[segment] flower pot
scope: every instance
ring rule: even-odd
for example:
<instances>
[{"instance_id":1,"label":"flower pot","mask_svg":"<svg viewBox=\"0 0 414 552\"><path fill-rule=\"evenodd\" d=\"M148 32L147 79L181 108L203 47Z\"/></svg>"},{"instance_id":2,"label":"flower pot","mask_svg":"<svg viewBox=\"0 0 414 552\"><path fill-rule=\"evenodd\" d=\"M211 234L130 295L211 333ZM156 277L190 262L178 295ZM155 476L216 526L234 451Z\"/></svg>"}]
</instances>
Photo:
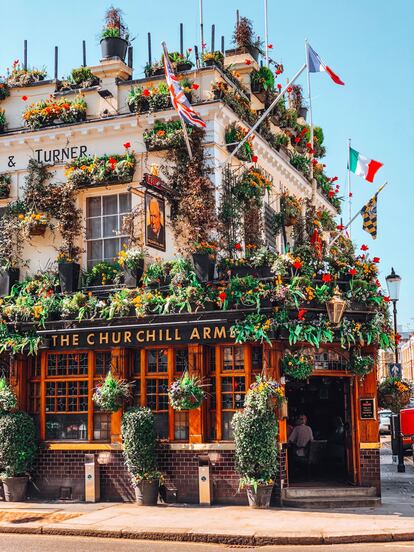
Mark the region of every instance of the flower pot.
<instances>
[{"instance_id":1,"label":"flower pot","mask_svg":"<svg viewBox=\"0 0 414 552\"><path fill-rule=\"evenodd\" d=\"M164 75L164 68L162 67L160 68L154 69L153 71L153 75L155 76Z\"/></svg>"},{"instance_id":2,"label":"flower pot","mask_svg":"<svg viewBox=\"0 0 414 552\"><path fill-rule=\"evenodd\" d=\"M183 62L181 63L177 63L176 67L176 71L178 72L182 72L186 71L191 70L192 66L193 65L189 62Z\"/></svg>"},{"instance_id":3,"label":"flower pot","mask_svg":"<svg viewBox=\"0 0 414 552\"><path fill-rule=\"evenodd\" d=\"M240 277L244 277L252 274L253 270L251 267L247 266L235 266L231 268L232 277L233 276Z\"/></svg>"},{"instance_id":4,"label":"flower pot","mask_svg":"<svg viewBox=\"0 0 414 552\"><path fill-rule=\"evenodd\" d=\"M128 46L128 42L122 38L114 37L110 37L108 38L103 38L100 42L101 46L102 58L105 59L117 57L124 61L126 56Z\"/></svg>"},{"instance_id":5,"label":"flower pot","mask_svg":"<svg viewBox=\"0 0 414 552\"><path fill-rule=\"evenodd\" d=\"M223 99L225 95L223 90L214 90L213 92L213 96L215 100L219 100Z\"/></svg>"},{"instance_id":6,"label":"flower pot","mask_svg":"<svg viewBox=\"0 0 414 552\"><path fill-rule=\"evenodd\" d=\"M134 487L135 493L136 504L142 506L152 506L156 505L158 500L159 486L159 480L154 480L146 481L148 480L143 480Z\"/></svg>"},{"instance_id":7,"label":"flower pot","mask_svg":"<svg viewBox=\"0 0 414 552\"><path fill-rule=\"evenodd\" d=\"M79 288L80 264L73 262L67 263L58 263L58 269L61 291L64 292L71 293L76 292Z\"/></svg>"},{"instance_id":8,"label":"flower pot","mask_svg":"<svg viewBox=\"0 0 414 552\"><path fill-rule=\"evenodd\" d=\"M308 109L307 107L301 107L298 114L299 116L300 117L306 120Z\"/></svg>"},{"instance_id":9,"label":"flower pot","mask_svg":"<svg viewBox=\"0 0 414 552\"><path fill-rule=\"evenodd\" d=\"M0 199L5 199L9 198L10 192L10 186L3 185L5 186L1 187L0 188Z\"/></svg>"},{"instance_id":10,"label":"flower pot","mask_svg":"<svg viewBox=\"0 0 414 552\"><path fill-rule=\"evenodd\" d=\"M263 87L262 83L256 81L252 81L251 84L251 90L254 95L264 104L267 94Z\"/></svg>"},{"instance_id":11,"label":"flower pot","mask_svg":"<svg viewBox=\"0 0 414 552\"><path fill-rule=\"evenodd\" d=\"M214 59L208 59L204 61L203 64L206 67L211 67L216 66L218 65Z\"/></svg>"},{"instance_id":12,"label":"flower pot","mask_svg":"<svg viewBox=\"0 0 414 552\"><path fill-rule=\"evenodd\" d=\"M249 505L252 508L269 508L270 504L271 496L273 488L273 484L271 485L258 485L256 492L253 486L246 486L246 488Z\"/></svg>"},{"instance_id":13,"label":"flower pot","mask_svg":"<svg viewBox=\"0 0 414 552\"><path fill-rule=\"evenodd\" d=\"M0 271L0 295L1 297L9 295L13 286L19 281L20 270L17 268L11 268L9 269Z\"/></svg>"},{"instance_id":14,"label":"flower pot","mask_svg":"<svg viewBox=\"0 0 414 552\"><path fill-rule=\"evenodd\" d=\"M192 256L194 270L197 276L200 281L205 282L213 280L214 276L215 264L215 260L207 253L193 253Z\"/></svg>"},{"instance_id":15,"label":"flower pot","mask_svg":"<svg viewBox=\"0 0 414 552\"><path fill-rule=\"evenodd\" d=\"M4 498L6 502L21 502L26 500L28 483L29 478L27 476L17 477L4 478L3 481Z\"/></svg>"},{"instance_id":16,"label":"flower pot","mask_svg":"<svg viewBox=\"0 0 414 552\"><path fill-rule=\"evenodd\" d=\"M217 310L217 304L213 301L207 300L209 301L205 301L203 308L204 311L213 311Z\"/></svg>"},{"instance_id":17,"label":"flower pot","mask_svg":"<svg viewBox=\"0 0 414 552\"><path fill-rule=\"evenodd\" d=\"M144 270L144 259L142 259L137 267L130 269L125 266L124 269L124 282L127 287L134 287L134 288L138 286L142 277Z\"/></svg>"},{"instance_id":18,"label":"flower pot","mask_svg":"<svg viewBox=\"0 0 414 552\"><path fill-rule=\"evenodd\" d=\"M263 265L259 270L259 274L261 278L270 278L274 276L269 265Z\"/></svg>"},{"instance_id":19,"label":"flower pot","mask_svg":"<svg viewBox=\"0 0 414 552\"><path fill-rule=\"evenodd\" d=\"M30 230L30 232L29 230L31 236L44 236L46 231L46 224L38 223L34 223L36 224L31 225Z\"/></svg>"}]
</instances>

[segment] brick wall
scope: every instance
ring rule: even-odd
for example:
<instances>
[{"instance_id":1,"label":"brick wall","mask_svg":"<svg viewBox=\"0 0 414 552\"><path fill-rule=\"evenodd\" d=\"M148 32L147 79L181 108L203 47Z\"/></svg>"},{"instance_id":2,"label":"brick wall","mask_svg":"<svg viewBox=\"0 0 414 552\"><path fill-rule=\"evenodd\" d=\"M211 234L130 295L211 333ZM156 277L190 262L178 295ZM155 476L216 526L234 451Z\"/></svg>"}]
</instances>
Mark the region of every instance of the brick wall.
<instances>
[{"instance_id":1,"label":"brick wall","mask_svg":"<svg viewBox=\"0 0 414 552\"><path fill-rule=\"evenodd\" d=\"M380 453L379 449L360 449L360 462L361 484L363 486L373 486L377 488L378 497L381 493L380 470Z\"/></svg>"}]
</instances>

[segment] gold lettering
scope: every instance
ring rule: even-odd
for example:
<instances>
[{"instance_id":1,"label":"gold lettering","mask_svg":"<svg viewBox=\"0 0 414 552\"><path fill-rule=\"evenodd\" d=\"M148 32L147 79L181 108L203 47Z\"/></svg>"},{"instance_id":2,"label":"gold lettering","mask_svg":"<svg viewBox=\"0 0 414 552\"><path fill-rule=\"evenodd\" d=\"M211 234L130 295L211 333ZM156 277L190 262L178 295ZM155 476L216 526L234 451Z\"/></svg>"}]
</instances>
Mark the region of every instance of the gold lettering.
<instances>
[{"instance_id":1,"label":"gold lettering","mask_svg":"<svg viewBox=\"0 0 414 552\"><path fill-rule=\"evenodd\" d=\"M141 343L144 342L144 336L143 338L144 332L144 330L141 330L137 332L136 336L137 342Z\"/></svg>"},{"instance_id":2,"label":"gold lettering","mask_svg":"<svg viewBox=\"0 0 414 552\"><path fill-rule=\"evenodd\" d=\"M149 341L155 341L155 330L147 330L146 335L146 340Z\"/></svg>"},{"instance_id":3,"label":"gold lettering","mask_svg":"<svg viewBox=\"0 0 414 552\"><path fill-rule=\"evenodd\" d=\"M206 339L211 339L211 328L209 327L204 327L203 330L203 337L206 341Z\"/></svg>"},{"instance_id":4,"label":"gold lettering","mask_svg":"<svg viewBox=\"0 0 414 552\"><path fill-rule=\"evenodd\" d=\"M130 331L126 331L125 333L124 331L124 342L127 343L131 343L131 333Z\"/></svg>"},{"instance_id":5,"label":"gold lettering","mask_svg":"<svg viewBox=\"0 0 414 552\"><path fill-rule=\"evenodd\" d=\"M160 342L163 340L163 330L161 329L159 329L159 338L158 338Z\"/></svg>"},{"instance_id":6,"label":"gold lettering","mask_svg":"<svg viewBox=\"0 0 414 552\"><path fill-rule=\"evenodd\" d=\"M222 328L216 327L214 329L214 339L225 339L226 337L226 330L225 326L220 327Z\"/></svg>"},{"instance_id":7,"label":"gold lettering","mask_svg":"<svg viewBox=\"0 0 414 552\"><path fill-rule=\"evenodd\" d=\"M60 341L61 347L68 346L70 345L70 337L69 335L65 336L62 335Z\"/></svg>"},{"instance_id":8,"label":"gold lettering","mask_svg":"<svg viewBox=\"0 0 414 552\"><path fill-rule=\"evenodd\" d=\"M166 341L171 341L172 339L170 335L170 329L166 329Z\"/></svg>"},{"instance_id":9,"label":"gold lettering","mask_svg":"<svg viewBox=\"0 0 414 552\"><path fill-rule=\"evenodd\" d=\"M79 334L74 334L72 340L72 345L74 346L78 346L79 344Z\"/></svg>"},{"instance_id":10,"label":"gold lettering","mask_svg":"<svg viewBox=\"0 0 414 552\"><path fill-rule=\"evenodd\" d=\"M99 343L102 344L102 343L109 344L109 336L108 332L104 332L106 333L101 333L99 336Z\"/></svg>"},{"instance_id":11,"label":"gold lettering","mask_svg":"<svg viewBox=\"0 0 414 552\"><path fill-rule=\"evenodd\" d=\"M174 340L176 341L180 341L181 339L180 332L179 328L176 328L175 331L174 336Z\"/></svg>"},{"instance_id":12,"label":"gold lettering","mask_svg":"<svg viewBox=\"0 0 414 552\"><path fill-rule=\"evenodd\" d=\"M191 340L195 339L200 340L200 335L197 327L194 327L191 334L190 339Z\"/></svg>"},{"instance_id":13,"label":"gold lettering","mask_svg":"<svg viewBox=\"0 0 414 552\"><path fill-rule=\"evenodd\" d=\"M88 334L86 340L88 345L89 345L93 346L95 343L95 334L91 333L92 334Z\"/></svg>"},{"instance_id":14,"label":"gold lettering","mask_svg":"<svg viewBox=\"0 0 414 552\"><path fill-rule=\"evenodd\" d=\"M52 338L53 347L56 347L57 343L57 339L58 337L57 335L53 335L51 336Z\"/></svg>"},{"instance_id":15,"label":"gold lettering","mask_svg":"<svg viewBox=\"0 0 414 552\"><path fill-rule=\"evenodd\" d=\"M111 337L112 337L112 343L115 344L119 344L121 341L121 332L115 332L117 333L113 333Z\"/></svg>"},{"instance_id":16,"label":"gold lettering","mask_svg":"<svg viewBox=\"0 0 414 552\"><path fill-rule=\"evenodd\" d=\"M235 335L233 327L231 327L230 330L229 335L230 333L230 338L233 339L235 339L236 336Z\"/></svg>"}]
</instances>

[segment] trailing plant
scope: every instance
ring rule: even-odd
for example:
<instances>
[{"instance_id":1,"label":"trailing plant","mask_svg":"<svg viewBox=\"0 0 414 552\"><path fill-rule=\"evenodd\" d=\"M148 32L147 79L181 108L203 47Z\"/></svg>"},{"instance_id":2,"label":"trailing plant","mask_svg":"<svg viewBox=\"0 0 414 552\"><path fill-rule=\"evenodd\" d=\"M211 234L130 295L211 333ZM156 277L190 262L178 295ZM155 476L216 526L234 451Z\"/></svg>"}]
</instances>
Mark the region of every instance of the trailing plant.
<instances>
[{"instance_id":1,"label":"trailing plant","mask_svg":"<svg viewBox=\"0 0 414 552\"><path fill-rule=\"evenodd\" d=\"M51 98L34 103L28 106L23 113L22 117L26 125L32 129L37 129L58 124L66 124L79 122L86 118L86 111L87 105L82 96L77 96L74 100L70 100L63 98Z\"/></svg>"},{"instance_id":2,"label":"trailing plant","mask_svg":"<svg viewBox=\"0 0 414 552\"><path fill-rule=\"evenodd\" d=\"M0 173L0 198L4 199L9 197L11 186L11 175L8 173Z\"/></svg>"},{"instance_id":3,"label":"trailing plant","mask_svg":"<svg viewBox=\"0 0 414 552\"><path fill-rule=\"evenodd\" d=\"M263 375L256 376L256 381L250 385L250 388L245 397L244 406L249 407L259 412L265 412L273 408L277 405L281 405L286 400L283 388L279 383Z\"/></svg>"},{"instance_id":4,"label":"trailing plant","mask_svg":"<svg viewBox=\"0 0 414 552\"><path fill-rule=\"evenodd\" d=\"M275 233L278 233L283 230L284 227L293 225L301 215L302 209L302 201L295 196L290 194L287 192L282 192L280 199L280 211L274 215L273 226Z\"/></svg>"},{"instance_id":5,"label":"trailing plant","mask_svg":"<svg viewBox=\"0 0 414 552\"><path fill-rule=\"evenodd\" d=\"M153 128L145 131L143 135L144 141L148 151L153 151L174 148L183 147L185 144L184 132L180 121L172 121L170 122L156 122ZM191 137L192 131L192 127L187 127L187 132Z\"/></svg>"},{"instance_id":6,"label":"trailing plant","mask_svg":"<svg viewBox=\"0 0 414 552\"><path fill-rule=\"evenodd\" d=\"M230 152L237 147L238 143L242 141L246 135L248 131L236 123L234 122L227 127L225 131L225 143L229 146L227 146ZM241 149L240 148L236 154L236 157L242 160L247 161L252 161L253 152L252 139L250 138L245 141Z\"/></svg>"},{"instance_id":7,"label":"trailing plant","mask_svg":"<svg viewBox=\"0 0 414 552\"><path fill-rule=\"evenodd\" d=\"M378 384L378 404L380 408L389 408L394 413L399 413L401 409L405 407L409 402L412 389L412 385L409 381L393 377L387 377Z\"/></svg>"},{"instance_id":8,"label":"trailing plant","mask_svg":"<svg viewBox=\"0 0 414 552\"><path fill-rule=\"evenodd\" d=\"M244 319L235 323L231 328L232 333L234 336L236 343L244 343L249 341L256 342L261 342L265 341L270 344L271 343L270 338L273 325L273 321L265 315L257 313L252 313L247 315Z\"/></svg>"},{"instance_id":9,"label":"trailing plant","mask_svg":"<svg viewBox=\"0 0 414 552\"><path fill-rule=\"evenodd\" d=\"M7 381L5 377L0 377L0 416L4 414L12 411L16 409L18 403L17 398L13 390Z\"/></svg>"},{"instance_id":10,"label":"trailing plant","mask_svg":"<svg viewBox=\"0 0 414 552\"><path fill-rule=\"evenodd\" d=\"M1 478L18 477L24 476L28 474L36 457L37 451L35 424L31 416L24 412L11 412L0 416L0 460Z\"/></svg>"},{"instance_id":11,"label":"trailing plant","mask_svg":"<svg viewBox=\"0 0 414 552\"><path fill-rule=\"evenodd\" d=\"M372 371L374 364L374 358L369 355L362 355L359 350L352 350L350 357L350 363L349 368L352 373L359 376L363 377Z\"/></svg>"},{"instance_id":12,"label":"trailing plant","mask_svg":"<svg viewBox=\"0 0 414 552\"><path fill-rule=\"evenodd\" d=\"M150 112L154 112L167 109L171 107L171 99L169 90L166 82L161 82L157 87L153 87L149 89L144 89L143 95L147 97Z\"/></svg>"},{"instance_id":13,"label":"trailing plant","mask_svg":"<svg viewBox=\"0 0 414 552\"><path fill-rule=\"evenodd\" d=\"M264 175L262 170L255 167L253 167L248 169L242 174L233 191L238 200L246 204L251 201L257 205L260 206L266 191L270 191L272 187L272 182Z\"/></svg>"},{"instance_id":14,"label":"trailing plant","mask_svg":"<svg viewBox=\"0 0 414 552\"><path fill-rule=\"evenodd\" d=\"M294 153L290 159L290 164L299 171L303 173L306 178L310 175L310 162L308 158L304 155Z\"/></svg>"},{"instance_id":15,"label":"trailing plant","mask_svg":"<svg viewBox=\"0 0 414 552\"><path fill-rule=\"evenodd\" d=\"M76 188L80 188L117 182L122 183L132 182L135 168L136 158L134 151L127 148L124 154L119 154L105 155L100 157L96 156L84 156L80 157L65 166L65 176L70 183Z\"/></svg>"},{"instance_id":16,"label":"trailing plant","mask_svg":"<svg viewBox=\"0 0 414 552\"><path fill-rule=\"evenodd\" d=\"M127 382L116 377L109 371L103 382L97 385L92 398L94 402L101 410L113 412L117 412L130 397L130 386Z\"/></svg>"},{"instance_id":17,"label":"trailing plant","mask_svg":"<svg viewBox=\"0 0 414 552\"><path fill-rule=\"evenodd\" d=\"M205 392L202 388L201 381L194 375L190 376L186 370L182 376L171 384L168 390L169 402L173 409L178 411L185 410L192 410L200 407L205 396Z\"/></svg>"},{"instance_id":18,"label":"trailing plant","mask_svg":"<svg viewBox=\"0 0 414 552\"><path fill-rule=\"evenodd\" d=\"M3 132L7 126L7 121L4 109L0 109L0 132Z\"/></svg>"},{"instance_id":19,"label":"trailing plant","mask_svg":"<svg viewBox=\"0 0 414 552\"><path fill-rule=\"evenodd\" d=\"M124 317L129 315L133 304L132 300L135 294L132 290L127 289L123 289L117 291L109 296L107 305L101 310L101 317L110 320L114 318Z\"/></svg>"},{"instance_id":20,"label":"trailing plant","mask_svg":"<svg viewBox=\"0 0 414 552\"><path fill-rule=\"evenodd\" d=\"M285 352L285 353L282 359L282 365L283 373L288 376L298 379L302 380L306 379L310 376L314 369L314 358L309 354L303 351L298 351L293 353Z\"/></svg>"},{"instance_id":21,"label":"trailing plant","mask_svg":"<svg viewBox=\"0 0 414 552\"><path fill-rule=\"evenodd\" d=\"M149 408L141 407L128 410L123 416L122 421L123 454L126 466L130 474L133 486L135 486L142 481L162 480L162 475L156 468L156 439L154 415Z\"/></svg>"}]
</instances>

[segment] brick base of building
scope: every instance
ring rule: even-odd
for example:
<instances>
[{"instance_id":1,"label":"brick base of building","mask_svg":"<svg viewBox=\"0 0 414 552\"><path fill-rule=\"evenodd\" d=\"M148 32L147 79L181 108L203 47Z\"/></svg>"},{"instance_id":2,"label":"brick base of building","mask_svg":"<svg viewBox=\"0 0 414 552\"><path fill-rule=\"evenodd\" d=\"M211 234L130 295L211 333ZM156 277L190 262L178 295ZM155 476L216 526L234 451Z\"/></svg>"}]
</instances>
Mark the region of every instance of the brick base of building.
<instances>
[{"instance_id":1,"label":"brick base of building","mask_svg":"<svg viewBox=\"0 0 414 552\"><path fill-rule=\"evenodd\" d=\"M33 474L33 483L31 487L30 496L56 499L62 496L62 487L70 488L71 499L84 500L84 469L85 455L95 452L84 450L80 451L74 450L63 451L42 449L39 454ZM163 446L158 453L158 467L165 477L164 497L169 501L192 503L199 503L198 479L198 457L202 452L191 450L173 450ZM128 473L125 467L122 452L114 451L96 453L100 469L101 501L134 501L134 493ZM234 470L234 451L230 450L208 451L210 460L214 502L225 504L247 504L246 492L238 492L239 477Z\"/></svg>"},{"instance_id":2,"label":"brick base of building","mask_svg":"<svg viewBox=\"0 0 414 552\"><path fill-rule=\"evenodd\" d=\"M360 449L360 468L361 486L371 486L376 487L378 496L381 496L380 466L380 449Z\"/></svg>"}]
</instances>

